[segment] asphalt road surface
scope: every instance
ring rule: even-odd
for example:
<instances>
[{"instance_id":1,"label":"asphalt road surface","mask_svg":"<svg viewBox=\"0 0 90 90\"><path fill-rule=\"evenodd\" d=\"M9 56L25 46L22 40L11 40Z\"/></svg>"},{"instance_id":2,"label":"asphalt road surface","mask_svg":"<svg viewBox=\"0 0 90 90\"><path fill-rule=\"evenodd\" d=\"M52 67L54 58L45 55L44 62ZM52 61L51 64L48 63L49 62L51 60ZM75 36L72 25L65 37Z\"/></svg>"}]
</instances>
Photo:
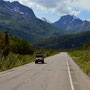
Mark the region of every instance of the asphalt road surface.
<instances>
[{"instance_id":1,"label":"asphalt road surface","mask_svg":"<svg viewBox=\"0 0 90 90\"><path fill-rule=\"evenodd\" d=\"M35 64L34 62L29 64L12 69L7 71L3 72L0 73L0 90L90 90L90 79L78 66L71 58L67 53L61 52L63 53L57 54L57 55L46 58L45 61L47 63L43 64Z\"/></svg>"}]
</instances>

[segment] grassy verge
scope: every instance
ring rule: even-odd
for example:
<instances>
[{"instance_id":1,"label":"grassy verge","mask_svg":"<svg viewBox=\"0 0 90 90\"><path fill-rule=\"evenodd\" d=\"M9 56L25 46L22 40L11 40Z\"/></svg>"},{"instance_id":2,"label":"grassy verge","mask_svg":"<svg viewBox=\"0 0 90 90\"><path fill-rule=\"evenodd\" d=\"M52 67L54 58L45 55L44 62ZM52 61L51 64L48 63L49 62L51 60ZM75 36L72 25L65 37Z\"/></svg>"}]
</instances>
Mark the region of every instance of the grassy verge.
<instances>
[{"instance_id":1,"label":"grassy verge","mask_svg":"<svg viewBox=\"0 0 90 90\"><path fill-rule=\"evenodd\" d=\"M6 58L4 57L1 58L0 63L0 71L4 71L12 68L20 66L34 61L34 55L22 55L10 53Z\"/></svg>"},{"instance_id":2,"label":"grassy verge","mask_svg":"<svg viewBox=\"0 0 90 90\"><path fill-rule=\"evenodd\" d=\"M16 67L26 64L33 62L34 62L35 57L35 53L31 55L23 55L10 53L6 58L4 57L3 56L0 60L0 71L3 71L14 68L15 67ZM48 57L56 54L60 52L59 51L47 50L43 50L45 58L46 57Z\"/></svg>"},{"instance_id":3,"label":"grassy verge","mask_svg":"<svg viewBox=\"0 0 90 90\"><path fill-rule=\"evenodd\" d=\"M71 51L70 50L69 55L72 56L73 60L75 60L75 61L87 75L90 77L90 50L74 50L76 51Z\"/></svg>"}]
</instances>

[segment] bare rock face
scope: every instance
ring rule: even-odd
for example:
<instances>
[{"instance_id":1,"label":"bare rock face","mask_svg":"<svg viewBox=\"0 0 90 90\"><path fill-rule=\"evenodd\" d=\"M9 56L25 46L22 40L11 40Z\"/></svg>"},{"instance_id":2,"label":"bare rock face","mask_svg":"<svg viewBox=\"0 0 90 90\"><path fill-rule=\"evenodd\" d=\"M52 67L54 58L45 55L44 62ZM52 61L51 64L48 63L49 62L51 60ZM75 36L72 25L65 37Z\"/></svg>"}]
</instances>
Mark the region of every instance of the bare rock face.
<instances>
[{"instance_id":1,"label":"bare rock face","mask_svg":"<svg viewBox=\"0 0 90 90\"><path fill-rule=\"evenodd\" d=\"M36 18L34 17L36 17L32 9L28 7L21 4L17 1L12 2L0 0L0 8L2 11L6 9L8 9L8 13L9 12L13 11L11 12L17 12L21 14L27 15L28 16Z\"/></svg>"}]
</instances>

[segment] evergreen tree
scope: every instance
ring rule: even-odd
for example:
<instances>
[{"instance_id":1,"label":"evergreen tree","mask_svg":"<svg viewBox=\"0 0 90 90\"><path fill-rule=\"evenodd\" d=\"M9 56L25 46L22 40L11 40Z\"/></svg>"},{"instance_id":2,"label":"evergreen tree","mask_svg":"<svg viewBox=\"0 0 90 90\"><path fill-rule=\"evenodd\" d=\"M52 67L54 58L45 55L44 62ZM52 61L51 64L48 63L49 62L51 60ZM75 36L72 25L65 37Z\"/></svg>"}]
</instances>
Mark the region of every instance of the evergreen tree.
<instances>
[{"instance_id":1,"label":"evergreen tree","mask_svg":"<svg viewBox=\"0 0 90 90\"><path fill-rule=\"evenodd\" d=\"M8 56L9 52L9 37L7 31L4 31L5 38L4 39L4 44L5 42L4 47L2 54L2 55L7 56Z\"/></svg>"}]
</instances>

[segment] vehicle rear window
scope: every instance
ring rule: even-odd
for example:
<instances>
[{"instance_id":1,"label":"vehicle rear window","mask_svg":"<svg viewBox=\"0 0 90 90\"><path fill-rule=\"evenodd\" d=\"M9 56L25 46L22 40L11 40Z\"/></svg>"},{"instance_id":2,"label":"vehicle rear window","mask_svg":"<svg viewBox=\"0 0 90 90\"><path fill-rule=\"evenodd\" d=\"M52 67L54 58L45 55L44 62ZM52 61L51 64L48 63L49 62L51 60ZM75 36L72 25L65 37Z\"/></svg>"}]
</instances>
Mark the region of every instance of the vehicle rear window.
<instances>
[{"instance_id":1,"label":"vehicle rear window","mask_svg":"<svg viewBox=\"0 0 90 90\"><path fill-rule=\"evenodd\" d=\"M43 57L43 55L36 55L36 57Z\"/></svg>"}]
</instances>

